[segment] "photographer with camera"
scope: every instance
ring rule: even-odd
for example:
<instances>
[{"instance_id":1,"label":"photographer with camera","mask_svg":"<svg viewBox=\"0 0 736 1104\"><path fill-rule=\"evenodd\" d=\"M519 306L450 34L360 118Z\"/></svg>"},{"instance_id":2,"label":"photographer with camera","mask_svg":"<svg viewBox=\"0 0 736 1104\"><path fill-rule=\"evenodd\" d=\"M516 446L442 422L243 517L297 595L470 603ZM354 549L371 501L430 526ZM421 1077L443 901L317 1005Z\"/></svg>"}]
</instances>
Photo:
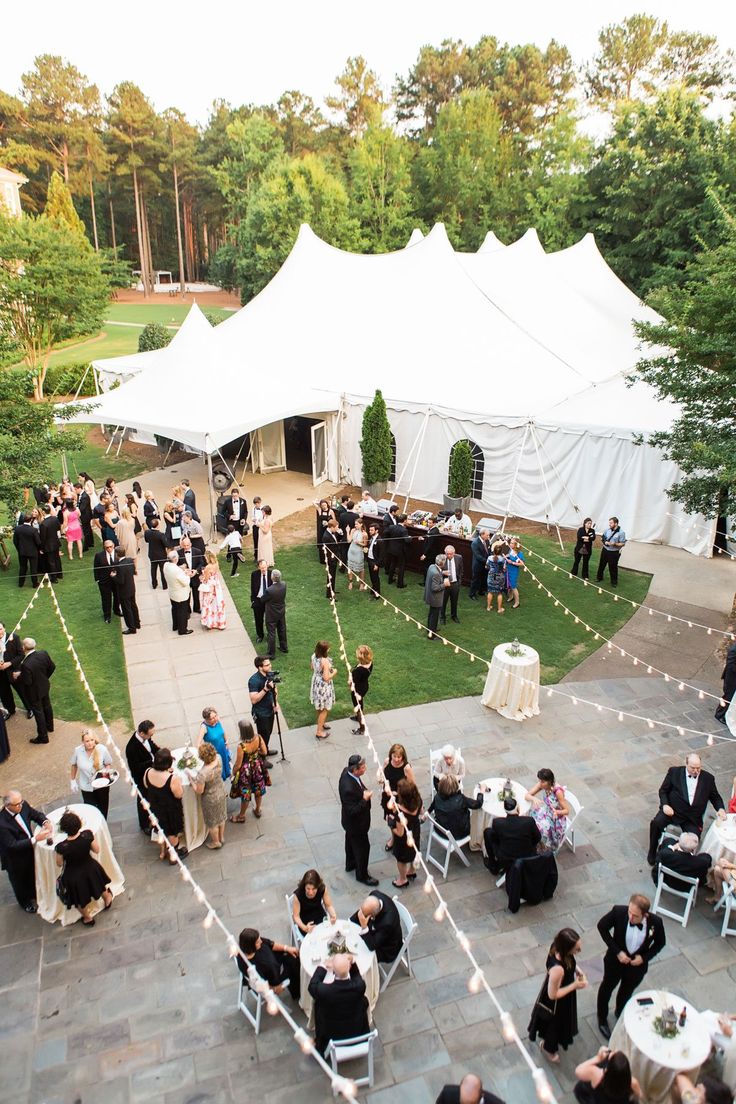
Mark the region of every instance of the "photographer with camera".
<instances>
[{"instance_id":1,"label":"photographer with camera","mask_svg":"<svg viewBox=\"0 0 736 1104\"><path fill-rule=\"evenodd\" d=\"M248 687L252 709L253 720L258 734L263 738L267 751L273 729L275 716L278 706L276 687L281 680L278 673L272 670L271 660L268 656L256 655L254 662L257 671L249 678ZM271 769L271 762L265 762L266 769Z\"/></svg>"}]
</instances>

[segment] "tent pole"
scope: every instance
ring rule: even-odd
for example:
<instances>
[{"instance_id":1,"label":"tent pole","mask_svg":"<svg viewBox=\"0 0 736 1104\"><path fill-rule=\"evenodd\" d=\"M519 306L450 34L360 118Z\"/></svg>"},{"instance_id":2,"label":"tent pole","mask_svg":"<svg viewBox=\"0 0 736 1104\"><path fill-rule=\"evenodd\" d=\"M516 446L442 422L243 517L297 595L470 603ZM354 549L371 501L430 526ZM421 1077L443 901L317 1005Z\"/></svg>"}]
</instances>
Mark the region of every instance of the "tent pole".
<instances>
[{"instance_id":1,"label":"tent pole","mask_svg":"<svg viewBox=\"0 0 736 1104\"><path fill-rule=\"evenodd\" d=\"M508 500L501 527L501 532L505 533L506 524L509 516L512 504L512 500L514 495L520 467L522 456L526 443L529 432L530 424L531 423L527 422L519 451Z\"/></svg>"},{"instance_id":2,"label":"tent pole","mask_svg":"<svg viewBox=\"0 0 736 1104\"><path fill-rule=\"evenodd\" d=\"M116 457L119 457L120 451L122 447L124 440L125 427L122 427L121 432L120 439L116 453Z\"/></svg>"},{"instance_id":3,"label":"tent pole","mask_svg":"<svg viewBox=\"0 0 736 1104\"><path fill-rule=\"evenodd\" d=\"M173 448L175 443L173 438L165 456L164 461L161 468L165 468L170 454Z\"/></svg>"},{"instance_id":4,"label":"tent pole","mask_svg":"<svg viewBox=\"0 0 736 1104\"><path fill-rule=\"evenodd\" d=\"M120 427L117 425L114 430L111 436L110 441L105 452L105 455L108 455L113 444L115 436L117 432Z\"/></svg>"},{"instance_id":5,"label":"tent pole","mask_svg":"<svg viewBox=\"0 0 736 1104\"><path fill-rule=\"evenodd\" d=\"M421 435L423 427L421 427L407 455L406 460L397 480L395 482L395 488L390 497L390 501L393 503L399 488L404 478Z\"/></svg>"},{"instance_id":6,"label":"tent pole","mask_svg":"<svg viewBox=\"0 0 736 1104\"><path fill-rule=\"evenodd\" d=\"M79 397L80 392L92 364L88 364L85 370L78 386L75 392L74 397L74 401Z\"/></svg>"},{"instance_id":7,"label":"tent pole","mask_svg":"<svg viewBox=\"0 0 736 1104\"><path fill-rule=\"evenodd\" d=\"M412 490L422 446L426 432L431 409L428 407L425 415L425 419L422 428L418 437L417 446L411 478L409 484L409 488L405 496L403 512L406 513L410 494Z\"/></svg>"},{"instance_id":8,"label":"tent pole","mask_svg":"<svg viewBox=\"0 0 736 1104\"><path fill-rule=\"evenodd\" d=\"M531 430L531 435L534 444L540 471L544 484L547 496L550 511L550 515L553 511L553 506L546 476L542 463L535 429L531 422L530 424ZM556 531L561 550L564 551L564 545L562 540L558 523L553 521Z\"/></svg>"},{"instance_id":9,"label":"tent pole","mask_svg":"<svg viewBox=\"0 0 736 1104\"><path fill-rule=\"evenodd\" d=\"M225 460L219 448L216 451L219 457L229 474L233 482L233 483L237 483L236 477Z\"/></svg>"},{"instance_id":10,"label":"tent pole","mask_svg":"<svg viewBox=\"0 0 736 1104\"><path fill-rule=\"evenodd\" d=\"M217 533L216 522L216 501L214 498L213 473L212 468L212 458L210 452L206 450L206 455L208 474L208 484L210 508L211 513L210 542L216 540ZM207 439L205 439L205 449L207 449Z\"/></svg>"}]
</instances>

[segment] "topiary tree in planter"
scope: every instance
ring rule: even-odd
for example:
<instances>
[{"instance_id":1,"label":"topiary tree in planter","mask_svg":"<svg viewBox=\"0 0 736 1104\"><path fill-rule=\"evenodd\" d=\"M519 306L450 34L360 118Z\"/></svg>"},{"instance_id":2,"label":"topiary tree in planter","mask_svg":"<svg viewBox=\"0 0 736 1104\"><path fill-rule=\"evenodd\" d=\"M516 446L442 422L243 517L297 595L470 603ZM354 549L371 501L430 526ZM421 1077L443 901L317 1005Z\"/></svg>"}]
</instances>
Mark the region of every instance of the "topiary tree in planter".
<instances>
[{"instance_id":1,"label":"topiary tree in planter","mask_svg":"<svg viewBox=\"0 0 736 1104\"><path fill-rule=\"evenodd\" d=\"M391 473L392 463L391 430L387 415L385 401L380 390L377 390L373 400L365 409L362 422L362 435L360 441L363 483L374 498L380 498L385 494L387 483Z\"/></svg>"},{"instance_id":2,"label":"topiary tree in planter","mask_svg":"<svg viewBox=\"0 0 736 1104\"><path fill-rule=\"evenodd\" d=\"M461 440L456 443L451 450L449 466L448 493L444 498L446 508L457 509L459 507L468 510L472 490L473 458L471 449L467 440Z\"/></svg>"}]
</instances>

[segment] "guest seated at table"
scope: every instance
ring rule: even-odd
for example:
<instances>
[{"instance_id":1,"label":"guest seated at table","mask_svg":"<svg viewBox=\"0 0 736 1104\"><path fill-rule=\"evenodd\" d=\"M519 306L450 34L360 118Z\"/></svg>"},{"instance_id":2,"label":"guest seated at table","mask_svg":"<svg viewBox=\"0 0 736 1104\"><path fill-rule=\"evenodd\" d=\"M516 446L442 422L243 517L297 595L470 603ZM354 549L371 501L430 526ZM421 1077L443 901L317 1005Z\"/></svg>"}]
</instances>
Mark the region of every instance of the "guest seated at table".
<instances>
[{"instance_id":1,"label":"guest seated at table","mask_svg":"<svg viewBox=\"0 0 736 1104\"><path fill-rule=\"evenodd\" d=\"M714 895L705 899L708 904L714 904L718 902L722 895L724 883L729 885L734 890L736 890L736 864L721 855L714 865L711 872L713 879L715 891Z\"/></svg>"},{"instance_id":2,"label":"guest seated at table","mask_svg":"<svg viewBox=\"0 0 736 1104\"><path fill-rule=\"evenodd\" d=\"M442 828L451 833L456 840L463 839L470 834L470 811L482 808L484 795L487 790L483 786L477 798L469 798L459 790L458 778L453 775L446 775L440 778L437 791L429 807L428 811Z\"/></svg>"},{"instance_id":3,"label":"guest seated at table","mask_svg":"<svg viewBox=\"0 0 736 1104\"><path fill-rule=\"evenodd\" d=\"M567 818L571 812L565 798L564 787L556 783L554 773L549 768L542 768L537 773L538 782L524 795L531 803L531 813L541 833L543 850L557 851L562 845L567 827Z\"/></svg>"},{"instance_id":4,"label":"guest seated at table","mask_svg":"<svg viewBox=\"0 0 736 1104\"><path fill-rule=\"evenodd\" d=\"M466 769L464 760L452 744L446 744L441 750L440 757L433 763L433 781L434 789L437 790L439 781L443 776L454 776L458 781L464 778Z\"/></svg>"},{"instance_id":5,"label":"guest seated at table","mask_svg":"<svg viewBox=\"0 0 736 1104\"><path fill-rule=\"evenodd\" d=\"M712 1010L706 1010L700 1013L702 1022L707 1026L713 1047L710 1057L702 1067L700 1072L714 1076L724 1082L732 1092L736 1092L736 1014L720 1014Z\"/></svg>"},{"instance_id":6,"label":"guest seated at table","mask_svg":"<svg viewBox=\"0 0 736 1104\"><path fill-rule=\"evenodd\" d=\"M400 950L403 940L400 917L394 901L388 896L375 889L363 902L358 910L349 919L360 926L362 938L370 950L374 950L379 962L393 962Z\"/></svg>"},{"instance_id":7,"label":"guest seated at table","mask_svg":"<svg viewBox=\"0 0 736 1104\"><path fill-rule=\"evenodd\" d=\"M484 830L484 842L488 860L488 868L494 875L505 873L511 864L517 859L530 857L536 854L541 838L540 830L532 816L520 816L517 800L512 797L503 801L505 816L494 817L490 826Z\"/></svg>"},{"instance_id":8,"label":"guest seated at table","mask_svg":"<svg viewBox=\"0 0 736 1104\"><path fill-rule=\"evenodd\" d=\"M657 884L660 864L678 874L692 878L697 878L701 886L705 885L711 864L711 856L706 851L696 855L699 840L698 836L694 833L683 832L677 843L672 845L666 844L660 848L655 857L655 861L652 871L652 880ZM669 880L665 874L664 883L672 888L682 890L682 884L674 880Z\"/></svg>"},{"instance_id":9,"label":"guest seated at table","mask_svg":"<svg viewBox=\"0 0 736 1104\"><path fill-rule=\"evenodd\" d=\"M181 858L188 853L186 848L180 845L180 836L184 834L183 799L183 786L180 778L174 774L173 758L169 748L159 748L155 753L152 767L146 770L143 776L143 789L152 811L160 824L163 835L159 834L159 858L162 862L166 857L167 851L166 840L176 849ZM169 864L177 865L175 857L169 856Z\"/></svg>"},{"instance_id":10,"label":"guest seated at table","mask_svg":"<svg viewBox=\"0 0 736 1104\"><path fill-rule=\"evenodd\" d=\"M323 1056L330 1040L340 1040L358 1037L369 1033L368 1006L365 982L350 954L337 954L315 970L309 984L308 990L314 1001L315 1043L317 1049ZM329 969L335 977L330 981L325 980Z\"/></svg>"},{"instance_id":11,"label":"guest seated at table","mask_svg":"<svg viewBox=\"0 0 736 1104\"><path fill-rule=\"evenodd\" d=\"M309 869L304 874L294 892L292 914L294 922L302 933L307 934L328 916L331 923L336 923L337 917L330 895L329 891L317 870Z\"/></svg>"},{"instance_id":12,"label":"guest seated at table","mask_svg":"<svg viewBox=\"0 0 736 1104\"><path fill-rule=\"evenodd\" d=\"M459 1085L446 1084L442 1089L434 1104L505 1104L501 1099L489 1091L483 1089L481 1078L473 1074L466 1074Z\"/></svg>"},{"instance_id":13,"label":"guest seated at table","mask_svg":"<svg viewBox=\"0 0 736 1104\"><path fill-rule=\"evenodd\" d=\"M733 1095L730 1089L721 1081L706 1074L700 1074L696 1085L687 1073L681 1073L677 1075L673 1089L672 1099L679 1104L733 1104Z\"/></svg>"},{"instance_id":14,"label":"guest seated at table","mask_svg":"<svg viewBox=\"0 0 736 1104\"><path fill-rule=\"evenodd\" d=\"M702 769L700 756L696 753L687 755L684 766L670 767L659 789L660 809L650 823L650 836L647 863L654 864L658 842L664 829L671 825L678 825L686 832L695 832L699 836L703 829L704 814L709 803L713 805L719 819L725 819L724 802L717 789L713 774Z\"/></svg>"},{"instance_id":15,"label":"guest seated at table","mask_svg":"<svg viewBox=\"0 0 736 1104\"><path fill-rule=\"evenodd\" d=\"M68 837L55 845L57 867L62 867L61 882L68 898L69 905L80 909L84 926L94 926L95 921L91 914L94 904L102 897L105 910L111 907L113 898L109 888L110 879L105 870L92 855L99 855L100 847L92 831L82 828L82 822L77 814L67 810L59 820L59 829Z\"/></svg>"},{"instance_id":16,"label":"guest seated at table","mask_svg":"<svg viewBox=\"0 0 736 1104\"><path fill-rule=\"evenodd\" d=\"M602 1045L596 1056L578 1065L574 1073L578 1081L574 1088L575 1099L582 1104L635 1104L642 1099L642 1090L637 1080L632 1075L628 1057L621 1051L613 1051Z\"/></svg>"},{"instance_id":17,"label":"guest seated at table","mask_svg":"<svg viewBox=\"0 0 736 1104\"><path fill-rule=\"evenodd\" d=\"M275 993L280 995L287 985L293 999L298 1002L300 994L300 972L299 953L296 947L277 943L270 939L261 936L256 929L244 928L239 934L239 945L248 963L254 967L260 977L268 983ZM237 956L238 967L246 980L250 985L247 966L241 957Z\"/></svg>"}]
</instances>

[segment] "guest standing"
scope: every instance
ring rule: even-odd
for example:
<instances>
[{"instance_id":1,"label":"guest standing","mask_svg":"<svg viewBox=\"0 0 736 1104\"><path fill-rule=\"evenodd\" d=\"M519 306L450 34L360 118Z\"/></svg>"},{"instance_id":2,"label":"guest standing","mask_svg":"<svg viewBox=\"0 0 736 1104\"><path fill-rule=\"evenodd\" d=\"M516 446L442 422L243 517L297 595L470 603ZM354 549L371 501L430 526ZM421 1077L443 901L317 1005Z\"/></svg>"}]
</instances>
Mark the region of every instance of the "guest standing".
<instances>
[{"instance_id":1,"label":"guest standing","mask_svg":"<svg viewBox=\"0 0 736 1104\"><path fill-rule=\"evenodd\" d=\"M303 934L307 934L318 924L328 918L333 925L337 920L337 915L328 889L316 869L309 869L305 873L297 886L293 896L292 914L293 922Z\"/></svg>"},{"instance_id":2,"label":"guest standing","mask_svg":"<svg viewBox=\"0 0 736 1104\"><path fill-rule=\"evenodd\" d=\"M163 861L167 853L166 840L182 858L188 853L186 847L180 845L180 838L184 832L183 804L183 786L181 780L174 773L172 753L168 748L159 748L154 755L153 764L143 774L143 789L152 811L160 824L159 841L159 859ZM169 863L176 866L176 859L169 855Z\"/></svg>"},{"instance_id":3,"label":"guest standing","mask_svg":"<svg viewBox=\"0 0 736 1104\"><path fill-rule=\"evenodd\" d=\"M420 845L420 817L422 813L422 799L416 786L405 778L398 782L396 802L398 810L390 811L387 821L393 836L393 853L398 869L398 880L393 880L391 884L397 888L405 888L417 876L413 868ZM407 826L405 826L399 813L403 813ZM409 840L409 832L414 839Z\"/></svg>"},{"instance_id":4,"label":"guest standing","mask_svg":"<svg viewBox=\"0 0 736 1104\"><path fill-rule=\"evenodd\" d=\"M240 492L238 488L234 487L231 492L223 507L223 512L228 526L232 524L235 531L237 531L242 539L248 532L249 528L247 520L247 514L248 512L247 503L240 498Z\"/></svg>"},{"instance_id":5,"label":"guest standing","mask_svg":"<svg viewBox=\"0 0 736 1104\"><path fill-rule=\"evenodd\" d=\"M135 582L136 568L134 559L124 553L123 547L119 546L115 549L116 557L116 568L115 587L126 628L121 635L134 635L141 626L140 616L137 605L136 598Z\"/></svg>"},{"instance_id":6,"label":"guest standing","mask_svg":"<svg viewBox=\"0 0 736 1104\"><path fill-rule=\"evenodd\" d=\"M95 921L92 915L93 907L101 897L104 902L104 908L109 910L114 899L109 888L110 878L104 869L94 856L100 854L100 847L92 831L82 828L82 822L77 814L67 810L59 820L59 828L68 837L55 845L57 867L63 868L60 879L70 901L70 906L80 909L84 926L94 926Z\"/></svg>"},{"instance_id":7,"label":"guest standing","mask_svg":"<svg viewBox=\"0 0 736 1104\"><path fill-rule=\"evenodd\" d=\"M367 789L362 779L366 769L365 759L359 754L354 754L349 757L347 766L342 772L339 782L339 797L341 805L341 823L345 833L346 872L355 872L356 880L371 886L377 886L379 881L371 876L368 869L370 846L369 837L372 791Z\"/></svg>"},{"instance_id":8,"label":"guest standing","mask_svg":"<svg viewBox=\"0 0 736 1104\"><path fill-rule=\"evenodd\" d=\"M506 557L507 591L512 602L511 608L518 608L519 604L518 580L520 572L524 567L524 556L521 550L521 542L516 538L512 538L509 543L509 551Z\"/></svg>"},{"instance_id":9,"label":"guest standing","mask_svg":"<svg viewBox=\"0 0 736 1104\"><path fill-rule=\"evenodd\" d=\"M152 492L147 490L144 494L144 502L143 509L145 525L150 529L153 518L160 518L160 512Z\"/></svg>"},{"instance_id":10,"label":"guest standing","mask_svg":"<svg viewBox=\"0 0 736 1104\"><path fill-rule=\"evenodd\" d=\"M88 729L82 729L82 742L76 746L70 759L71 792L81 792L83 803L94 805L107 818L109 806L109 786L94 788L92 783L100 769L112 767L112 758L108 749L100 744L95 734Z\"/></svg>"},{"instance_id":11,"label":"guest standing","mask_svg":"<svg viewBox=\"0 0 736 1104\"><path fill-rule=\"evenodd\" d=\"M144 539L148 549L151 577L151 582L153 589L157 588L159 574L163 590L169 589L164 573L164 567L167 557L167 544L165 534L161 531L159 518L155 515L149 519L149 526L144 533Z\"/></svg>"},{"instance_id":12,"label":"guest standing","mask_svg":"<svg viewBox=\"0 0 736 1104\"><path fill-rule=\"evenodd\" d=\"M172 630L180 635L191 635L193 630L187 627L190 614L190 578L186 571L178 565L178 553L172 549L167 555L167 561L164 567L164 578L168 586L172 617Z\"/></svg>"},{"instance_id":13,"label":"guest standing","mask_svg":"<svg viewBox=\"0 0 736 1104\"><path fill-rule=\"evenodd\" d=\"M142 720L128 741L125 751L127 764L134 782L139 791L143 793L143 780L146 770L153 765L154 758L159 749L153 738L155 731L154 721ZM150 835L151 827L148 813L143 807L139 796L136 797L137 809L140 830Z\"/></svg>"},{"instance_id":14,"label":"guest standing","mask_svg":"<svg viewBox=\"0 0 736 1104\"><path fill-rule=\"evenodd\" d=\"M199 755L203 764L193 783L196 792L201 794L201 805L204 822L209 834L209 840L206 844L207 849L220 849L224 843L225 822L227 818L227 799L223 779L230 776L229 764L226 776L222 759L213 744L206 741L199 746Z\"/></svg>"},{"instance_id":15,"label":"guest standing","mask_svg":"<svg viewBox=\"0 0 736 1104\"><path fill-rule=\"evenodd\" d=\"M283 581L281 572L275 567L272 572L272 582L266 591L263 599L265 608L264 617L267 636L267 644L268 654L271 659L275 658L276 637L278 633L279 649L282 653L288 653L285 600L287 587Z\"/></svg>"},{"instance_id":16,"label":"guest standing","mask_svg":"<svg viewBox=\"0 0 736 1104\"><path fill-rule=\"evenodd\" d=\"M224 782L231 776L231 767L230 756L226 741L225 733L217 711L214 707L207 706L203 709L202 714L203 721L200 727L197 739L197 748L201 752L203 741L211 744L220 758L222 770L222 778Z\"/></svg>"},{"instance_id":17,"label":"guest standing","mask_svg":"<svg viewBox=\"0 0 736 1104\"><path fill-rule=\"evenodd\" d=\"M178 564L186 573L189 577L193 613L201 615L199 590L201 579L201 573L205 565L204 554L197 549L194 549L188 536L183 535L178 549Z\"/></svg>"},{"instance_id":18,"label":"guest standing","mask_svg":"<svg viewBox=\"0 0 736 1104\"><path fill-rule=\"evenodd\" d=\"M245 558L242 549L242 536L233 523L229 523L227 529L227 533L224 539L219 546L219 552L227 548L226 558L231 564L231 578L238 577L238 570L240 563L245 563Z\"/></svg>"},{"instance_id":19,"label":"guest standing","mask_svg":"<svg viewBox=\"0 0 736 1104\"><path fill-rule=\"evenodd\" d=\"M336 598L336 576L338 567L340 563L340 546L343 534L333 515L329 520L326 528L323 533L322 550L329 577L326 587L326 599Z\"/></svg>"},{"instance_id":20,"label":"guest standing","mask_svg":"<svg viewBox=\"0 0 736 1104\"><path fill-rule=\"evenodd\" d=\"M0 865L6 871L18 904L28 913L37 913L34 852L37 844L51 837L53 830L51 823L43 813L31 807L18 790L10 790L3 799L3 807L0 813ZM38 824L40 830L33 834L32 823Z\"/></svg>"},{"instance_id":21,"label":"guest standing","mask_svg":"<svg viewBox=\"0 0 736 1104\"><path fill-rule=\"evenodd\" d=\"M25 582L26 574L30 572L31 583L34 588L38 585L38 568L41 543L38 529L33 526L31 513L21 514L13 533L13 542L17 550L19 567L18 582L19 587L23 587Z\"/></svg>"},{"instance_id":22,"label":"guest standing","mask_svg":"<svg viewBox=\"0 0 736 1104\"><path fill-rule=\"evenodd\" d=\"M724 666L721 677L723 681L722 705L719 701L714 715L717 720L724 724L726 723L725 717L736 690L736 642L732 642L728 649Z\"/></svg>"},{"instance_id":23,"label":"guest standing","mask_svg":"<svg viewBox=\"0 0 736 1104\"><path fill-rule=\"evenodd\" d=\"M95 554L93 561L93 572L94 578L98 585L104 621L110 624L112 611L118 616L122 616L119 600L115 586L117 571L115 556L115 543L111 540L105 540L102 549Z\"/></svg>"},{"instance_id":24,"label":"guest standing","mask_svg":"<svg viewBox=\"0 0 736 1104\"><path fill-rule=\"evenodd\" d=\"M380 526L376 521L368 523L368 533L366 551L366 556L369 572L369 585L372 589L371 600L378 600L381 593L380 576L380 570L383 558L383 544L380 534Z\"/></svg>"},{"instance_id":25,"label":"guest standing","mask_svg":"<svg viewBox=\"0 0 736 1104\"><path fill-rule=\"evenodd\" d=\"M329 712L334 704L335 696L333 681L337 672L328 656L330 645L328 641L318 641L310 661L313 674L310 689L310 701L317 711L317 729L315 734L317 739L325 739L329 734L330 726L325 723Z\"/></svg>"},{"instance_id":26,"label":"guest standing","mask_svg":"<svg viewBox=\"0 0 736 1104\"><path fill-rule=\"evenodd\" d=\"M581 945L578 933L570 928L563 928L555 936L549 951L546 963L546 976L533 1010L528 1028L529 1039L534 1043L539 1035L542 1054L551 1062L559 1063L558 1050L560 1046L566 1050L573 1041L578 1032L577 1005L577 991L587 987L587 979L582 971L578 970L575 956L580 953Z\"/></svg>"},{"instance_id":27,"label":"guest standing","mask_svg":"<svg viewBox=\"0 0 736 1104\"><path fill-rule=\"evenodd\" d=\"M361 591L365 589L365 558L366 534L361 520L356 519L350 538L347 559L347 567L358 577ZM353 582L351 577L348 584L348 590L353 590Z\"/></svg>"},{"instance_id":28,"label":"guest standing","mask_svg":"<svg viewBox=\"0 0 736 1104\"><path fill-rule=\"evenodd\" d=\"M262 500L260 496L254 496L252 508L251 522L252 536L254 548L254 561L258 562L259 558L258 545L259 547L259 540L260 526L263 520Z\"/></svg>"},{"instance_id":29,"label":"guest standing","mask_svg":"<svg viewBox=\"0 0 736 1104\"><path fill-rule=\"evenodd\" d=\"M618 587L618 566L621 553L626 542L626 534L620 527L618 518L612 516L609 520L609 525L602 534L602 547L596 577L598 582L603 581L606 566L608 566L612 587Z\"/></svg>"},{"instance_id":30,"label":"guest standing","mask_svg":"<svg viewBox=\"0 0 736 1104\"><path fill-rule=\"evenodd\" d=\"M138 541L135 528L135 521L128 507L126 506L120 510L120 519L117 526L117 536L118 544L123 550L124 555L131 558L134 563L138 552Z\"/></svg>"},{"instance_id":31,"label":"guest standing","mask_svg":"<svg viewBox=\"0 0 736 1104\"><path fill-rule=\"evenodd\" d=\"M273 524L272 519L272 511L270 506L264 505L262 508L263 518L260 525L259 540L259 557L266 560L268 566L273 567L274 563L273 539L272 528Z\"/></svg>"},{"instance_id":32,"label":"guest standing","mask_svg":"<svg viewBox=\"0 0 736 1104\"><path fill-rule=\"evenodd\" d=\"M266 762L268 750L263 739L248 721L240 720L239 725L240 737L232 773L233 780L230 794L231 798L239 799L241 803L239 813L230 817L232 823L245 823L247 810L251 797L255 798L254 817L261 819L262 799L271 781Z\"/></svg>"},{"instance_id":33,"label":"guest standing","mask_svg":"<svg viewBox=\"0 0 736 1104\"><path fill-rule=\"evenodd\" d=\"M591 518L585 518L583 524L577 531L573 563L571 573L576 576L581 566L581 574L583 579L589 579L589 568L596 535Z\"/></svg>"},{"instance_id":34,"label":"guest standing","mask_svg":"<svg viewBox=\"0 0 736 1104\"><path fill-rule=\"evenodd\" d=\"M323 499L319 503L315 503L317 511L316 520L316 531L317 535L316 540L318 553L320 562L324 563L324 551L323 547L324 539L324 535L329 522L334 517L328 501Z\"/></svg>"},{"instance_id":35,"label":"guest standing","mask_svg":"<svg viewBox=\"0 0 736 1104\"><path fill-rule=\"evenodd\" d=\"M650 961L665 947L666 939L663 921L650 912L650 899L641 894L632 894L627 906L613 906L597 923L598 930L607 947L603 963L604 971L597 997L597 1009L598 1027L604 1038L609 1039L611 1034L608 1022L608 1007L613 992L618 989L615 1006L615 1015L618 1020L626 1004L645 977Z\"/></svg>"},{"instance_id":36,"label":"guest standing","mask_svg":"<svg viewBox=\"0 0 736 1104\"><path fill-rule=\"evenodd\" d=\"M565 797L564 787L556 783L554 774L549 768L542 768L537 773L537 782L525 795L526 799L531 802L530 814L534 819L541 833L542 839L542 848L547 851L557 851L562 845L567 827L567 820L570 810Z\"/></svg>"},{"instance_id":37,"label":"guest standing","mask_svg":"<svg viewBox=\"0 0 736 1104\"><path fill-rule=\"evenodd\" d=\"M392 797L396 800L398 789L398 783L404 779L415 784L415 777L404 746L395 742L389 749L388 755L383 764L383 774L390 788ZM388 805L389 798L384 789L381 795L381 804L385 821L388 819L389 812ZM387 852L393 848L394 842L393 832L391 832L389 840L385 846Z\"/></svg>"},{"instance_id":38,"label":"guest standing","mask_svg":"<svg viewBox=\"0 0 736 1104\"><path fill-rule=\"evenodd\" d=\"M255 622L256 642L261 643L264 639L265 594L272 581L272 573L265 559L259 559L257 566L251 573L251 606Z\"/></svg>"},{"instance_id":39,"label":"guest standing","mask_svg":"<svg viewBox=\"0 0 736 1104\"><path fill-rule=\"evenodd\" d=\"M507 586L506 571L506 558L503 552L504 546L502 542L498 541L492 545L492 552L487 561L487 578L486 582L487 592L487 612L491 611L493 604L493 597L496 597L498 615L504 613L504 598Z\"/></svg>"},{"instance_id":40,"label":"guest standing","mask_svg":"<svg viewBox=\"0 0 736 1104\"><path fill-rule=\"evenodd\" d=\"M83 548L86 552L94 547L94 537L92 525L93 510L98 501L94 485L90 479L83 484L83 490L78 499L78 506L80 513L80 520L83 536Z\"/></svg>"},{"instance_id":41,"label":"guest standing","mask_svg":"<svg viewBox=\"0 0 736 1104\"><path fill-rule=\"evenodd\" d=\"M248 688L253 719L258 733L263 739L268 750L278 707L278 694L272 671L271 659L267 656L257 655L254 660L256 671L250 678L248 682ZM270 770L271 764L267 764Z\"/></svg>"},{"instance_id":42,"label":"guest standing","mask_svg":"<svg viewBox=\"0 0 736 1104\"><path fill-rule=\"evenodd\" d=\"M178 545L180 539L182 534L181 525L181 516L182 511L177 510L173 502L170 501L165 504L163 515L165 526L166 543L168 548L172 548Z\"/></svg>"},{"instance_id":43,"label":"guest standing","mask_svg":"<svg viewBox=\"0 0 736 1104\"><path fill-rule=\"evenodd\" d=\"M364 717L364 701L369 688L369 680L373 670L373 651L368 645L360 645L356 651L357 665L351 670L351 678L352 682L351 695L355 714L350 719L355 721L358 726L351 731L356 735L365 734ZM357 711L360 703L360 713Z\"/></svg>"},{"instance_id":44,"label":"guest standing","mask_svg":"<svg viewBox=\"0 0 736 1104\"><path fill-rule=\"evenodd\" d=\"M442 623L446 624L446 614L448 601L450 605L452 622L460 622L457 615L458 601L463 575L463 564L462 557L456 554L454 546L448 545L445 549L445 563L444 574L448 585L444 588L441 616Z\"/></svg>"},{"instance_id":45,"label":"guest standing","mask_svg":"<svg viewBox=\"0 0 736 1104\"><path fill-rule=\"evenodd\" d=\"M208 630L216 629L221 631L225 629L227 624L226 609L222 578L219 569L218 557L208 549L204 554L205 565L202 571L199 589L201 605L201 625Z\"/></svg>"},{"instance_id":46,"label":"guest standing","mask_svg":"<svg viewBox=\"0 0 736 1104\"><path fill-rule=\"evenodd\" d=\"M15 715L16 707L13 693L14 689L30 719L33 715L28 706L22 682L18 679L12 679L13 672L19 672L23 657L22 643L16 632L7 633L3 622L0 622L0 702L7 711L9 717Z\"/></svg>"},{"instance_id":47,"label":"guest standing","mask_svg":"<svg viewBox=\"0 0 736 1104\"><path fill-rule=\"evenodd\" d=\"M23 640L24 657L20 667L19 676L24 686L25 694L36 723L37 736L29 741L34 744L49 744L48 735L54 731L54 719L52 706L50 700L50 680L56 668L54 662L45 650L36 650L36 641L29 637Z\"/></svg>"},{"instance_id":48,"label":"guest standing","mask_svg":"<svg viewBox=\"0 0 736 1104\"><path fill-rule=\"evenodd\" d=\"M487 562L491 552L490 536L488 529L481 529L471 543L472 559L472 576L469 596L470 600L477 600L478 595L485 596L487 589L486 583L487 577Z\"/></svg>"},{"instance_id":49,"label":"guest standing","mask_svg":"<svg viewBox=\"0 0 736 1104\"><path fill-rule=\"evenodd\" d=\"M436 557L434 563L428 568L424 587L424 601L428 608L427 633L427 640L434 641L438 639L436 634L443 602L444 590L449 586L449 582L444 573L446 561L446 556L441 554Z\"/></svg>"},{"instance_id":50,"label":"guest standing","mask_svg":"<svg viewBox=\"0 0 736 1104\"><path fill-rule=\"evenodd\" d=\"M48 574L51 581L55 582L62 578L61 552L60 533L62 529L62 522L58 515L54 513L50 505L46 504L43 508L44 516L39 526L39 536ZM74 540L78 545L80 560L82 557L82 537L81 524L72 527L72 536L69 535L69 511L65 516L66 537L69 549L69 558L72 559L72 551Z\"/></svg>"}]
</instances>

